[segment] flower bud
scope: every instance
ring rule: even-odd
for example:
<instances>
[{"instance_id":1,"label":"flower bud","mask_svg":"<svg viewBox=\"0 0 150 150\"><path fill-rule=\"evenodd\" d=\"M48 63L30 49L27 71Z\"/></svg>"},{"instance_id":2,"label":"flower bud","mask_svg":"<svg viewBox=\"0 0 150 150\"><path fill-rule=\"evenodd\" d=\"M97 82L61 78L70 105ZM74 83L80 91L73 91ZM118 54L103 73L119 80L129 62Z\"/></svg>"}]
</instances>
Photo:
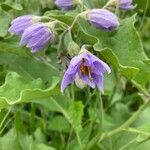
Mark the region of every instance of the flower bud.
<instances>
[{"instance_id":1,"label":"flower bud","mask_svg":"<svg viewBox=\"0 0 150 150\"><path fill-rule=\"evenodd\" d=\"M24 31L24 30L30 26L34 23L40 20L40 17L31 15L26 15L18 17L11 22L11 25L9 29L8 30L9 32L14 33L17 35L21 35Z\"/></svg>"},{"instance_id":2,"label":"flower bud","mask_svg":"<svg viewBox=\"0 0 150 150\"><path fill-rule=\"evenodd\" d=\"M115 29L119 26L119 22L117 16L113 13L105 9L91 9L93 10L89 10L87 14L87 18L90 23L97 28L107 31L111 31Z\"/></svg>"},{"instance_id":3,"label":"flower bud","mask_svg":"<svg viewBox=\"0 0 150 150\"><path fill-rule=\"evenodd\" d=\"M60 9L65 10L69 10L73 8L78 2L78 0L56 0L55 3Z\"/></svg>"},{"instance_id":4,"label":"flower bud","mask_svg":"<svg viewBox=\"0 0 150 150\"><path fill-rule=\"evenodd\" d=\"M132 0L120 0L119 3L120 3L119 6L120 4L119 8L123 10L131 10L135 8L136 7L132 5Z\"/></svg>"},{"instance_id":5,"label":"flower bud","mask_svg":"<svg viewBox=\"0 0 150 150\"><path fill-rule=\"evenodd\" d=\"M24 32L22 36L20 44L22 45L26 45L29 48L31 48L31 52L34 52L32 53L42 50L45 46L46 45L53 40L53 32L51 30L46 24L42 23L38 23L36 24L35 24L27 28Z\"/></svg>"}]
</instances>

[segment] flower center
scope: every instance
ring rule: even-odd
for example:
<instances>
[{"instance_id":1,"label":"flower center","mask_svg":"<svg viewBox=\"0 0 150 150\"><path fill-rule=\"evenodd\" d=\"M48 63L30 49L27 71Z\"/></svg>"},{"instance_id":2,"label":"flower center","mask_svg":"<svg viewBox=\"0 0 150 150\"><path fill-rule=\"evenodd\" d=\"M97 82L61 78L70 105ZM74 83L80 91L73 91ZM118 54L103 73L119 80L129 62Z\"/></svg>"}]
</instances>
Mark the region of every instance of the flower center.
<instances>
[{"instance_id":1,"label":"flower center","mask_svg":"<svg viewBox=\"0 0 150 150\"><path fill-rule=\"evenodd\" d=\"M90 66L86 66L84 65L85 61L85 59L83 57L80 67L80 69L83 76L88 76L89 80L93 81L92 80L94 79L91 77L92 68Z\"/></svg>"}]
</instances>

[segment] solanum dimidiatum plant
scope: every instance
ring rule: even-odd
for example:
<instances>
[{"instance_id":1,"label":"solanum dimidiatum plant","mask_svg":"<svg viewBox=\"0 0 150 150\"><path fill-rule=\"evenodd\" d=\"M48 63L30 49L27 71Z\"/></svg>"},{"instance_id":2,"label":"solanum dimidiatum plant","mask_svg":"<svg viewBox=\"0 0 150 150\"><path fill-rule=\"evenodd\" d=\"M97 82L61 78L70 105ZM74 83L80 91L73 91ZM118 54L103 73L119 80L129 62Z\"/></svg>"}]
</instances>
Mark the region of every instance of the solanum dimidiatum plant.
<instances>
[{"instance_id":1,"label":"solanum dimidiatum plant","mask_svg":"<svg viewBox=\"0 0 150 150\"><path fill-rule=\"evenodd\" d=\"M39 16L29 15L21 16L13 20L9 29L9 32L19 35L21 35L20 45L24 45L29 48L30 48L32 53L35 53L43 50L46 46L54 41L56 35L54 34L57 30L55 27L57 24L63 27L63 34L68 34L73 42L72 31L74 26L78 20L79 17L84 19L88 22L94 27L105 32L109 32L116 31L120 25L118 16L113 12L112 12L106 8L110 5L114 5L115 9L132 10L134 7L131 1L123 0L119 1L111 0L102 8L98 8L88 9L85 7L83 2L79 0L66 0L68 1L60 0L56 0L55 3L59 8L65 11L64 14L68 12L69 10L74 9L78 4L81 12L77 12L75 17L71 24L71 25L59 20L52 16ZM93 88L98 87L99 91L103 91L103 83L104 73L106 72L111 73L109 66L97 57L91 54L85 47L86 43L81 43L83 44L78 45L79 49L76 49L76 56L73 57L70 63L69 67L64 76L61 85L61 91L63 92L66 87L67 86L74 81L76 81L78 87L78 82L82 82L84 85L88 85ZM60 49L64 39L62 36L56 43L58 43L58 49ZM46 22L43 22L44 19L50 20ZM71 54L71 50L72 46L70 49Z\"/></svg>"},{"instance_id":2,"label":"solanum dimidiatum plant","mask_svg":"<svg viewBox=\"0 0 150 150\"><path fill-rule=\"evenodd\" d=\"M148 139L149 134L145 132L143 128L136 128L136 120L143 112L148 111L149 101L149 96L148 85L150 76L149 69L149 60L145 54L137 31L134 26L136 15L136 5L130 0L109 0L106 2L99 0L54 0L50 0L52 6L42 10L38 9L37 12L30 11L15 14L22 14L14 17L9 26L8 33L4 39L0 40L0 63L3 65L1 71L8 69L8 73L0 88L0 100L1 98L0 108L12 106L5 118L11 114L18 114L14 117L16 127L11 130L12 134L19 128L17 123L19 117L27 129L28 135L32 135L29 145L29 149L44 149L44 144L55 149L87 149L121 149L134 149L135 145L139 145ZM28 102L31 107L31 116L28 112L28 105L13 105ZM41 135L46 138L43 140L36 138ZM5 121L1 121L0 128L1 129ZM122 142L119 140L125 137L126 141ZM6 10L5 4L3 4L1 8ZM18 5L12 5L13 10ZM17 138L21 132L17 131ZM41 1L45 4L50 1ZM32 119L29 122L27 116ZM6 48L7 44L12 46ZM9 5L8 10L12 8ZM128 136L126 130L130 133ZM7 54L3 53L7 50ZM20 148L24 145L20 144ZM20 143L27 143L21 141ZM23 116L22 118L17 116Z\"/></svg>"}]
</instances>

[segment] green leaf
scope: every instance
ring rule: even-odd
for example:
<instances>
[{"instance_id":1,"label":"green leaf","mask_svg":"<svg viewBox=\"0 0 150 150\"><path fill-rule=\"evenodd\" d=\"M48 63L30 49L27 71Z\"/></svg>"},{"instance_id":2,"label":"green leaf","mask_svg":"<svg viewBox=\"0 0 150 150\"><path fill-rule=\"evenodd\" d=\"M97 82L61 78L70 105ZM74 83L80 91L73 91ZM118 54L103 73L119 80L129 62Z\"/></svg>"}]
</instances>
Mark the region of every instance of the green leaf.
<instances>
[{"instance_id":1,"label":"green leaf","mask_svg":"<svg viewBox=\"0 0 150 150\"><path fill-rule=\"evenodd\" d=\"M68 106L68 102L69 100L66 96L62 95L61 96L60 90L61 89L56 87L54 90L55 90L53 96L54 97L50 97L43 100L36 100L35 102L42 105L47 111L58 112L62 113L62 109L61 111L60 107L64 109L65 110L66 110Z\"/></svg>"},{"instance_id":2,"label":"green leaf","mask_svg":"<svg viewBox=\"0 0 150 150\"><path fill-rule=\"evenodd\" d=\"M135 123L134 121L134 125L137 129L140 125L141 127L144 126L144 124L149 124L150 122L150 117L149 116L150 112L150 108L149 107L147 108L141 113L136 121Z\"/></svg>"},{"instance_id":3,"label":"green leaf","mask_svg":"<svg viewBox=\"0 0 150 150\"><path fill-rule=\"evenodd\" d=\"M51 98L51 101L53 101L55 105L59 108L60 112L64 115L67 120L71 125L75 132L76 136L78 140L77 140L79 145L81 145L78 147L82 147L83 146L81 142L80 136L79 134L82 129L81 123L82 123L83 110L83 106L82 102L78 101L79 102L72 102L72 100L69 104L69 108L68 109L64 109L54 98Z\"/></svg>"},{"instance_id":4,"label":"green leaf","mask_svg":"<svg viewBox=\"0 0 150 150\"><path fill-rule=\"evenodd\" d=\"M128 66L124 66L120 64L118 59L111 49L103 49L102 51L101 49L101 54L103 57L104 58L108 61L107 62L111 64L117 69L126 77L129 79L131 79L135 77L139 71L139 69L134 67Z\"/></svg>"},{"instance_id":5,"label":"green leaf","mask_svg":"<svg viewBox=\"0 0 150 150\"><path fill-rule=\"evenodd\" d=\"M68 134L70 130L70 126L66 119L62 116L58 116L54 117L52 120L49 121L48 125L48 129L54 131L64 132L68 132Z\"/></svg>"},{"instance_id":6,"label":"green leaf","mask_svg":"<svg viewBox=\"0 0 150 150\"><path fill-rule=\"evenodd\" d=\"M132 149L139 146L140 144L141 149L145 149L143 148L142 147L142 143L144 143L150 139L150 124L146 124L144 125L139 127L135 129L136 128L128 128L126 132L128 131L129 136L132 132L132 134L136 134L137 136L133 138L130 142L124 145L119 149L121 150L125 150ZM145 145L146 146L148 143Z\"/></svg>"},{"instance_id":7,"label":"green leaf","mask_svg":"<svg viewBox=\"0 0 150 150\"><path fill-rule=\"evenodd\" d=\"M150 6L149 8L150 4L149 1L145 0L140 1L142 0L134 0L135 4L137 4L136 10L137 9L138 10L142 10L140 11L144 13L142 14L146 13L145 16L146 14L149 18L150 14ZM147 6L147 11L146 9Z\"/></svg>"},{"instance_id":8,"label":"green leaf","mask_svg":"<svg viewBox=\"0 0 150 150\"><path fill-rule=\"evenodd\" d=\"M63 106L58 102L60 101L57 101L57 96L53 97L51 99L55 105L55 107L57 107L59 111L60 112L64 115L68 122L69 122L76 132L77 132L81 131L82 127L81 125L83 113L83 109L84 107L81 101L75 102L70 101L68 104L70 106L65 107L61 107ZM68 107L70 108L67 108Z\"/></svg>"},{"instance_id":9,"label":"green leaf","mask_svg":"<svg viewBox=\"0 0 150 150\"><path fill-rule=\"evenodd\" d=\"M54 93L49 91L55 88L55 87L58 83L59 82L59 78L55 77L53 77L53 81L51 85L52 86L45 90L41 79L31 80L32 81L25 79L19 75L15 73L8 73L6 77L5 83L0 87L0 109L7 107L8 105L12 105L17 103L26 102L31 102L35 100L45 99L50 97L51 96L55 93L55 94L58 93L54 91Z\"/></svg>"},{"instance_id":10,"label":"green leaf","mask_svg":"<svg viewBox=\"0 0 150 150\"><path fill-rule=\"evenodd\" d=\"M7 32L8 32L8 28L11 20L11 18L9 14L10 13L8 13L0 8L0 37L2 37L6 36Z\"/></svg>"},{"instance_id":11,"label":"green leaf","mask_svg":"<svg viewBox=\"0 0 150 150\"><path fill-rule=\"evenodd\" d=\"M92 124L88 124L90 125L85 126L81 132L80 131L80 136L83 146L83 148L85 148L87 143L88 143L88 142L90 138L91 133L92 135ZM68 146L68 150L78 150L79 148L79 146L77 138L74 138L70 143Z\"/></svg>"},{"instance_id":12,"label":"green leaf","mask_svg":"<svg viewBox=\"0 0 150 150\"><path fill-rule=\"evenodd\" d=\"M56 10L53 10L45 12L45 14L43 15L55 18L69 25L71 25L72 22L74 18L73 16L68 14L68 15L63 12L65 11Z\"/></svg>"},{"instance_id":13,"label":"green leaf","mask_svg":"<svg viewBox=\"0 0 150 150\"><path fill-rule=\"evenodd\" d=\"M10 129L8 133L7 133L2 137L0 139L0 149L3 150L9 150L7 149L16 150L29 150L29 146L32 142L32 137L27 135L28 134L24 134L20 132L18 134L14 128L13 128L11 129ZM23 145L21 144L22 142L23 144Z\"/></svg>"},{"instance_id":14,"label":"green leaf","mask_svg":"<svg viewBox=\"0 0 150 150\"><path fill-rule=\"evenodd\" d=\"M5 2L1 4L1 6L3 9L7 11L11 9L18 10L19 10L19 11L23 9L23 8L20 3L15 2L11 0L6 0Z\"/></svg>"},{"instance_id":15,"label":"green leaf","mask_svg":"<svg viewBox=\"0 0 150 150\"><path fill-rule=\"evenodd\" d=\"M125 122L130 116L131 114L128 107L126 107L128 106L122 103L118 103L114 106L116 107L111 108L113 109L111 113L111 115L112 121L111 119L112 122L110 123L114 124L119 127L119 126Z\"/></svg>"},{"instance_id":16,"label":"green leaf","mask_svg":"<svg viewBox=\"0 0 150 150\"><path fill-rule=\"evenodd\" d=\"M5 84L0 87L0 97L7 97L8 103L13 104L13 100L14 101L17 99L19 99L21 91L26 90L24 89L30 90L32 89L43 88L42 81L39 79L32 81L24 80L22 77L15 73L8 73L5 80Z\"/></svg>"},{"instance_id":17,"label":"green leaf","mask_svg":"<svg viewBox=\"0 0 150 150\"><path fill-rule=\"evenodd\" d=\"M81 121L82 123L83 109L84 107L81 101L77 101L79 102L74 102L70 103L68 110L69 115L71 119L71 121L70 119L71 123L76 131L80 132L82 130Z\"/></svg>"},{"instance_id":18,"label":"green leaf","mask_svg":"<svg viewBox=\"0 0 150 150\"><path fill-rule=\"evenodd\" d=\"M111 74L105 76L104 81L104 88L105 94L107 94L111 95L112 93L113 91L114 93L114 89L117 83L116 79L117 81L114 71L115 70L111 70Z\"/></svg>"},{"instance_id":19,"label":"green leaf","mask_svg":"<svg viewBox=\"0 0 150 150\"><path fill-rule=\"evenodd\" d=\"M48 146L42 143L35 143L33 140L32 136L30 136L19 131L17 131L13 128L11 129L10 129L8 133L7 133L2 137L0 137L0 149L3 150L9 150L7 149L16 150L54 150L56 149L50 146Z\"/></svg>"},{"instance_id":20,"label":"green leaf","mask_svg":"<svg viewBox=\"0 0 150 150\"><path fill-rule=\"evenodd\" d=\"M148 134L150 134L150 123L148 123L144 124L144 125L137 128L138 130L143 131Z\"/></svg>"},{"instance_id":21,"label":"green leaf","mask_svg":"<svg viewBox=\"0 0 150 150\"><path fill-rule=\"evenodd\" d=\"M72 38L71 31L70 30L65 34L64 39L64 45L71 57L72 56L78 55L78 54L80 50L80 48L77 44L77 43L74 42Z\"/></svg>"},{"instance_id":22,"label":"green leaf","mask_svg":"<svg viewBox=\"0 0 150 150\"><path fill-rule=\"evenodd\" d=\"M1 64L6 66L8 70L14 71L21 75L30 80L33 79L41 78L44 82L50 82L52 76L58 76L58 72L57 69L50 64L47 64L36 59L28 53L27 53L26 49L20 47L15 43L10 43L9 39L8 41L7 39L6 42L0 42L0 64ZM8 44L9 43L11 44Z\"/></svg>"},{"instance_id":23,"label":"green leaf","mask_svg":"<svg viewBox=\"0 0 150 150\"><path fill-rule=\"evenodd\" d=\"M35 132L34 133L34 141L37 143L45 143L46 142L46 138L45 135L41 130L41 128L37 128Z\"/></svg>"},{"instance_id":24,"label":"green leaf","mask_svg":"<svg viewBox=\"0 0 150 150\"><path fill-rule=\"evenodd\" d=\"M30 148L30 150L56 150L56 149L50 146L48 146L44 144L32 144Z\"/></svg>"}]
</instances>

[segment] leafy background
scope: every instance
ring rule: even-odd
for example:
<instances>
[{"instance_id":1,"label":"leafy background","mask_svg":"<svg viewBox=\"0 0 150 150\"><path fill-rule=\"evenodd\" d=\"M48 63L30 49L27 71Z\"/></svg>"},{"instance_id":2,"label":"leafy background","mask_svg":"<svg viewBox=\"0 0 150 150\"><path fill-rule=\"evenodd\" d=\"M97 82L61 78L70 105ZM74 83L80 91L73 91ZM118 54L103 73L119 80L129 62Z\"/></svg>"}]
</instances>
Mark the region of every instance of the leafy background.
<instances>
[{"instance_id":1,"label":"leafy background","mask_svg":"<svg viewBox=\"0 0 150 150\"><path fill-rule=\"evenodd\" d=\"M52 0L1 0L0 3L0 107L1 111L0 116L0 150L53 150L57 149L61 150L66 149L70 150L89 149L97 150L101 149L108 150L127 150L131 149L142 150L140 149L149 150L150 142L150 110L149 106L150 94L150 20L150 9L148 0L135 0L134 3L138 4L135 10L130 12L120 12L120 19L121 24L117 32L107 33L94 28L88 23L84 19L80 18L75 25L71 36L69 32L62 36L63 33L60 27L56 28L57 32L63 37L61 40L62 46L57 50L59 43L49 46L42 60L38 55L31 54L29 50L24 47L19 47L19 37L13 36L8 33L8 28L12 19L25 14L43 15L50 16L70 25L78 12L78 8L68 12L64 16L64 12L58 10ZM77 53L83 44L88 44L93 45L92 52L99 57L107 62L111 67L112 73L105 78L105 91L102 95L103 109L101 103L99 103L99 94L97 90L93 90L87 87L84 89L80 89L73 85L69 87L63 95L60 91L60 82L65 68L61 54L67 52L71 57ZM88 8L97 8L102 7L106 0L86 0L84 1Z\"/></svg>"}]
</instances>

